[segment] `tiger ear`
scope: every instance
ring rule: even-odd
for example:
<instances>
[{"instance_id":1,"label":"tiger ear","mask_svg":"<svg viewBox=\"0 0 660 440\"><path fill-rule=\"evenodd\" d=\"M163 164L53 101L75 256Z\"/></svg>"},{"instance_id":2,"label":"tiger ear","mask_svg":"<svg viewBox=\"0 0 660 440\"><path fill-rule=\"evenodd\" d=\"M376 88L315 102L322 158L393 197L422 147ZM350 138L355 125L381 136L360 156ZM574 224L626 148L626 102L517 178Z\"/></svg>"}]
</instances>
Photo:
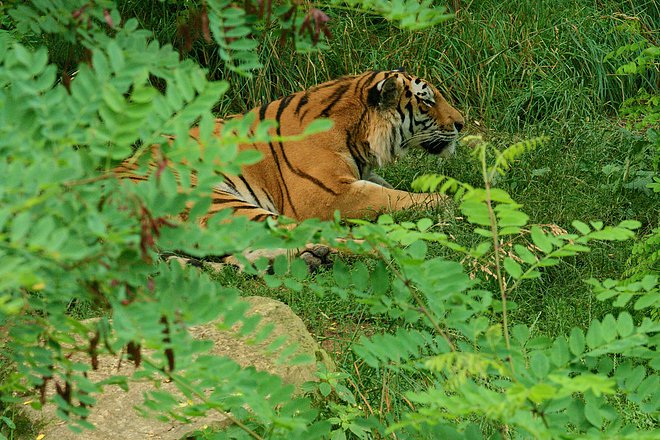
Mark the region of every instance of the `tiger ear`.
<instances>
[{"instance_id":1,"label":"tiger ear","mask_svg":"<svg viewBox=\"0 0 660 440\"><path fill-rule=\"evenodd\" d=\"M393 106L398 102L401 90L396 74L395 76L391 76L379 82L369 90L368 102L371 106L385 108L389 108Z\"/></svg>"}]
</instances>

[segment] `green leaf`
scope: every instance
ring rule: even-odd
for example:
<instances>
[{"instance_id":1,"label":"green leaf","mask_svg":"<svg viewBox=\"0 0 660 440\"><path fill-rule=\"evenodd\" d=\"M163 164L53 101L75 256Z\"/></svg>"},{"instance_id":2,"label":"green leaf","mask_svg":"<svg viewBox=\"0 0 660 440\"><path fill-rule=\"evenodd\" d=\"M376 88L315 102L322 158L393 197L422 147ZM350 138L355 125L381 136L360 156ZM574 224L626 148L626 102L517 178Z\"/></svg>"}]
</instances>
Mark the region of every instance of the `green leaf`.
<instances>
[{"instance_id":1,"label":"green leaf","mask_svg":"<svg viewBox=\"0 0 660 440\"><path fill-rule=\"evenodd\" d=\"M634 307L635 310L639 310L651 307L659 308L660 304L660 294L657 292L651 292L642 296L635 302Z\"/></svg>"},{"instance_id":2,"label":"green leaf","mask_svg":"<svg viewBox=\"0 0 660 440\"><path fill-rule=\"evenodd\" d=\"M516 280L520 278L523 272L522 268L519 263L514 260L510 257L506 257L504 261L504 267L508 274L512 276Z\"/></svg>"},{"instance_id":3,"label":"green leaf","mask_svg":"<svg viewBox=\"0 0 660 440\"><path fill-rule=\"evenodd\" d=\"M274 276L269 275L265 275L267 276L264 276L264 281L269 288L273 288L274 289L279 287L283 284L281 279Z\"/></svg>"},{"instance_id":4,"label":"green leaf","mask_svg":"<svg viewBox=\"0 0 660 440\"><path fill-rule=\"evenodd\" d=\"M574 220L571 225L576 229L582 234L585 235L591 232L591 228L585 223L582 222L578 220Z\"/></svg>"},{"instance_id":5,"label":"green leaf","mask_svg":"<svg viewBox=\"0 0 660 440\"><path fill-rule=\"evenodd\" d=\"M529 216L523 212L516 209L518 205L498 205L495 209L497 216L499 225L501 228L512 227L518 227L525 226L529 220Z\"/></svg>"},{"instance_id":6,"label":"green leaf","mask_svg":"<svg viewBox=\"0 0 660 440\"><path fill-rule=\"evenodd\" d=\"M501 189L497 188L490 188L490 197L492 201L504 203L509 204L514 204L514 201L507 192ZM496 209L501 207L502 205L496 207Z\"/></svg>"},{"instance_id":7,"label":"green leaf","mask_svg":"<svg viewBox=\"0 0 660 440\"><path fill-rule=\"evenodd\" d=\"M422 240L416 240L409 245L407 250L409 255L414 258L418 260L424 260L428 249L427 243Z\"/></svg>"},{"instance_id":8,"label":"green leaf","mask_svg":"<svg viewBox=\"0 0 660 440\"><path fill-rule=\"evenodd\" d=\"M600 408L595 402L590 402L588 401L585 405L584 412L586 419L593 425L598 428L602 427L603 423L603 417L601 413Z\"/></svg>"},{"instance_id":9,"label":"green leaf","mask_svg":"<svg viewBox=\"0 0 660 440\"><path fill-rule=\"evenodd\" d=\"M549 267L557 265L561 261L557 258L553 258L549 257L546 256L539 261L538 264L539 267Z\"/></svg>"},{"instance_id":10,"label":"green leaf","mask_svg":"<svg viewBox=\"0 0 660 440\"><path fill-rule=\"evenodd\" d=\"M338 287L347 288L350 284L351 278L349 272L348 267L345 263L340 260L335 260L333 267L333 277Z\"/></svg>"},{"instance_id":11,"label":"green leaf","mask_svg":"<svg viewBox=\"0 0 660 440\"><path fill-rule=\"evenodd\" d=\"M567 340L563 336L559 336L553 343L551 350L551 360L556 367L562 367L569 362L570 354L570 349Z\"/></svg>"},{"instance_id":12,"label":"green leaf","mask_svg":"<svg viewBox=\"0 0 660 440\"><path fill-rule=\"evenodd\" d=\"M245 38L239 39L231 42L227 47L232 50L244 52L252 51L258 47L258 41L250 39ZM243 58L243 54L236 53L236 56L238 59ZM247 57L245 61L249 61L251 57Z\"/></svg>"},{"instance_id":13,"label":"green leaf","mask_svg":"<svg viewBox=\"0 0 660 440\"><path fill-rule=\"evenodd\" d=\"M13 53L16 57L17 60L25 66L30 67L33 62L33 57L30 51L29 51L23 46L19 44L15 44L13 48ZM42 47L42 53L44 50Z\"/></svg>"},{"instance_id":14,"label":"green leaf","mask_svg":"<svg viewBox=\"0 0 660 440\"><path fill-rule=\"evenodd\" d=\"M493 236L493 232L491 230L487 230L482 228L475 228L473 232L479 235L484 237L491 238L491 240Z\"/></svg>"},{"instance_id":15,"label":"green leaf","mask_svg":"<svg viewBox=\"0 0 660 440\"><path fill-rule=\"evenodd\" d=\"M483 226L490 226L490 217L487 206L482 202L474 200L465 200L461 203L460 208L463 213L467 218L470 223Z\"/></svg>"},{"instance_id":16,"label":"green leaf","mask_svg":"<svg viewBox=\"0 0 660 440\"><path fill-rule=\"evenodd\" d=\"M302 289L303 285L299 282L296 280L292 278L284 278L283 283L284 286L289 289L296 292L300 292Z\"/></svg>"},{"instance_id":17,"label":"green leaf","mask_svg":"<svg viewBox=\"0 0 660 440\"><path fill-rule=\"evenodd\" d=\"M125 102L121 94L111 85L107 84L102 90L102 94L104 101L112 111L118 114L122 113L125 108ZM119 117L119 115L112 115L116 121ZM110 120L110 114L107 114L106 119L107 121Z\"/></svg>"},{"instance_id":18,"label":"green leaf","mask_svg":"<svg viewBox=\"0 0 660 440\"><path fill-rule=\"evenodd\" d=\"M421 218L417 223L417 227L419 231L423 232L427 230L431 227L432 227L434 223L431 219L427 218Z\"/></svg>"},{"instance_id":19,"label":"green leaf","mask_svg":"<svg viewBox=\"0 0 660 440\"><path fill-rule=\"evenodd\" d=\"M390 283L389 272L382 261L378 261L375 267L371 273L371 289L373 294L378 296L384 294L388 291L390 287Z\"/></svg>"},{"instance_id":20,"label":"green leaf","mask_svg":"<svg viewBox=\"0 0 660 440\"><path fill-rule=\"evenodd\" d=\"M97 51L93 51L92 60L92 65L100 80L105 80L110 77L111 72L108 65L108 61L104 54L99 50L95 50Z\"/></svg>"},{"instance_id":21,"label":"green leaf","mask_svg":"<svg viewBox=\"0 0 660 440\"><path fill-rule=\"evenodd\" d=\"M345 440L347 439L346 434L343 430L338 429L333 431L332 432L330 436L330 440Z\"/></svg>"},{"instance_id":22,"label":"green leaf","mask_svg":"<svg viewBox=\"0 0 660 440\"><path fill-rule=\"evenodd\" d=\"M511 332L513 337L518 340L521 344L521 345L525 343L529 337L530 334L529 329L526 325L521 324L517 324L512 328Z\"/></svg>"},{"instance_id":23,"label":"green leaf","mask_svg":"<svg viewBox=\"0 0 660 440\"><path fill-rule=\"evenodd\" d=\"M479 243L476 248L471 250L470 252L474 257L478 258L484 255L488 252L489 252L492 247L492 242L490 241L486 241Z\"/></svg>"},{"instance_id":24,"label":"green leaf","mask_svg":"<svg viewBox=\"0 0 660 440\"><path fill-rule=\"evenodd\" d=\"M523 279L536 279L541 277L541 273L537 270L532 270L528 272L523 276Z\"/></svg>"},{"instance_id":25,"label":"green leaf","mask_svg":"<svg viewBox=\"0 0 660 440\"><path fill-rule=\"evenodd\" d=\"M351 271L351 276L352 282L357 290L364 291L368 289L369 285L369 272L366 266L362 261L356 262Z\"/></svg>"},{"instance_id":26,"label":"green leaf","mask_svg":"<svg viewBox=\"0 0 660 440\"><path fill-rule=\"evenodd\" d=\"M111 40L106 47L112 68L114 72L121 72L125 65L123 52L115 40Z\"/></svg>"},{"instance_id":27,"label":"green leaf","mask_svg":"<svg viewBox=\"0 0 660 440\"><path fill-rule=\"evenodd\" d=\"M641 281L641 286L644 290L649 291L653 289L657 286L658 277L654 275L645 275Z\"/></svg>"},{"instance_id":28,"label":"green leaf","mask_svg":"<svg viewBox=\"0 0 660 440\"><path fill-rule=\"evenodd\" d=\"M298 258L294 258L290 263L290 268L291 274L297 281L302 281L308 278L309 274L309 269L306 263L302 259Z\"/></svg>"},{"instance_id":29,"label":"green leaf","mask_svg":"<svg viewBox=\"0 0 660 440\"><path fill-rule=\"evenodd\" d=\"M484 437L481 429L478 425L474 423L470 423L465 430L464 434L464 438L467 440L483 440Z\"/></svg>"},{"instance_id":30,"label":"green leaf","mask_svg":"<svg viewBox=\"0 0 660 440\"><path fill-rule=\"evenodd\" d=\"M592 232L589 236L594 239L612 241L622 241L630 239L634 237L634 232L629 229L608 226L602 229Z\"/></svg>"},{"instance_id":31,"label":"green leaf","mask_svg":"<svg viewBox=\"0 0 660 440\"><path fill-rule=\"evenodd\" d=\"M597 320L593 319L587 332L586 339L587 344L590 349L594 349L603 343L602 328L601 323Z\"/></svg>"},{"instance_id":32,"label":"green leaf","mask_svg":"<svg viewBox=\"0 0 660 440\"><path fill-rule=\"evenodd\" d=\"M583 354L585 349L585 338L584 334L582 330L576 327L574 327L571 332L569 340L569 346L570 350L575 356L579 356Z\"/></svg>"},{"instance_id":33,"label":"green leaf","mask_svg":"<svg viewBox=\"0 0 660 440\"><path fill-rule=\"evenodd\" d=\"M598 373L604 376L609 376L614 366L614 363L611 357L602 357L599 362L598 365L597 369Z\"/></svg>"},{"instance_id":34,"label":"green leaf","mask_svg":"<svg viewBox=\"0 0 660 440\"><path fill-rule=\"evenodd\" d=\"M543 252L547 254L553 251L553 247L552 242L548 238L541 228L535 225L531 227L530 235L535 245Z\"/></svg>"},{"instance_id":35,"label":"green leaf","mask_svg":"<svg viewBox=\"0 0 660 440\"><path fill-rule=\"evenodd\" d=\"M503 227L503 228L499 230L499 234L497 234L501 236L512 235L516 235L520 234L521 230L521 228L516 226L510 226L508 227Z\"/></svg>"},{"instance_id":36,"label":"green leaf","mask_svg":"<svg viewBox=\"0 0 660 440\"><path fill-rule=\"evenodd\" d=\"M305 136L316 134L330 130L333 126L333 120L326 118L318 118L310 122L305 128L303 134Z\"/></svg>"},{"instance_id":37,"label":"green leaf","mask_svg":"<svg viewBox=\"0 0 660 440\"><path fill-rule=\"evenodd\" d=\"M526 263L530 265L535 264L537 260L536 256L526 247L519 244L515 244L514 249L517 255Z\"/></svg>"},{"instance_id":38,"label":"green leaf","mask_svg":"<svg viewBox=\"0 0 660 440\"><path fill-rule=\"evenodd\" d=\"M24 211L16 215L11 225L10 240L13 244L18 244L24 240L30 229L32 225L32 217L30 211Z\"/></svg>"},{"instance_id":39,"label":"green leaf","mask_svg":"<svg viewBox=\"0 0 660 440\"><path fill-rule=\"evenodd\" d=\"M0 419L1 420L3 421L6 426L13 430L14 429L16 429L16 426L12 420L5 416L1 416Z\"/></svg>"},{"instance_id":40,"label":"green leaf","mask_svg":"<svg viewBox=\"0 0 660 440\"><path fill-rule=\"evenodd\" d=\"M550 363L548 357L544 353L540 351L536 351L531 355L530 364L531 369L534 374L538 379L542 379L546 377L550 370Z\"/></svg>"},{"instance_id":41,"label":"green leaf","mask_svg":"<svg viewBox=\"0 0 660 440\"><path fill-rule=\"evenodd\" d=\"M602 330L601 334L605 342L610 342L617 338L617 323L615 319L612 314L607 314L602 321L601 330Z\"/></svg>"},{"instance_id":42,"label":"green leaf","mask_svg":"<svg viewBox=\"0 0 660 440\"><path fill-rule=\"evenodd\" d=\"M319 390L321 394L325 397L329 396L332 392L332 388L329 384L325 382L321 382L320 384L319 382Z\"/></svg>"},{"instance_id":43,"label":"green leaf","mask_svg":"<svg viewBox=\"0 0 660 440\"><path fill-rule=\"evenodd\" d=\"M146 103L150 103L159 95L156 89L150 86L147 85L135 86L130 96L132 102L142 104Z\"/></svg>"},{"instance_id":44,"label":"green leaf","mask_svg":"<svg viewBox=\"0 0 660 440\"><path fill-rule=\"evenodd\" d=\"M637 229L641 227L641 222L640 222L636 220L625 220L621 222L620 222L618 226L620 228L630 229L632 230Z\"/></svg>"},{"instance_id":45,"label":"green leaf","mask_svg":"<svg viewBox=\"0 0 660 440\"><path fill-rule=\"evenodd\" d=\"M273 271L275 275L281 276L288 272L288 264L287 257L283 255L278 255L274 260L272 265L273 267Z\"/></svg>"},{"instance_id":46,"label":"green leaf","mask_svg":"<svg viewBox=\"0 0 660 440\"><path fill-rule=\"evenodd\" d=\"M646 370L643 365L638 365L638 366L629 371L629 373L625 379L624 389L630 392L636 391L646 376Z\"/></svg>"},{"instance_id":47,"label":"green leaf","mask_svg":"<svg viewBox=\"0 0 660 440\"><path fill-rule=\"evenodd\" d=\"M538 404L553 398L557 395L557 390L551 385L544 383L537 383L530 388L528 396L530 400Z\"/></svg>"},{"instance_id":48,"label":"green leaf","mask_svg":"<svg viewBox=\"0 0 660 440\"><path fill-rule=\"evenodd\" d=\"M260 151L253 149L248 149L240 151L235 159L235 163L239 165L251 165L259 162L263 159L263 155Z\"/></svg>"},{"instance_id":49,"label":"green leaf","mask_svg":"<svg viewBox=\"0 0 660 440\"><path fill-rule=\"evenodd\" d=\"M619 314L616 325L618 334L622 337L630 336L634 331L634 325L632 317L628 312L624 311Z\"/></svg>"}]
</instances>

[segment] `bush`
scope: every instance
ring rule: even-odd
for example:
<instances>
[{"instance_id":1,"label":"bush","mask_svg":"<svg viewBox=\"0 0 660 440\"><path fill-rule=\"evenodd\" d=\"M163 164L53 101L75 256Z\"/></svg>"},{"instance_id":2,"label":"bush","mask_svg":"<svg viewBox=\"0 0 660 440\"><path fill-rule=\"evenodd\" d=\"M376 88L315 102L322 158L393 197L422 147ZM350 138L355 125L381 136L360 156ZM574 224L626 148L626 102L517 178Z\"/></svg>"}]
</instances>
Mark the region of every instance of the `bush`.
<instances>
[{"instance_id":1,"label":"bush","mask_svg":"<svg viewBox=\"0 0 660 440\"><path fill-rule=\"evenodd\" d=\"M350 236L364 241L348 241L343 248L360 259L350 266L338 259L332 270L310 277L299 264L274 263L272 275L263 275L267 285L353 299L368 307L370 315L387 319L395 331L360 338L353 353L375 373L408 374L419 379L404 386L403 396L409 405L395 414L362 411L347 386L345 374L320 371L316 397L295 397L277 379L205 354L208 345L190 340L187 327L221 318L226 326L242 322L242 333L249 334L257 323L245 318L239 290L216 282L197 268L169 265L159 259L159 249L175 249L196 257L238 253L249 247L296 247L311 241L348 236L347 225L307 222L288 232L269 224L252 224L220 213L204 230L194 222L180 223L175 216L189 205L192 220L207 211L209 201L204 195L223 171L234 171L258 158L236 149L249 136L264 136L267 126L248 135L249 120L226 131L221 139L212 136L214 106L227 90L227 82L207 80L207 72L168 45L162 46L134 19L123 21L111 1L76 2L70 11L58 10L59 2L43 1L11 8L0 32L0 190L0 322L9 332L2 351L11 371L0 387L5 404L21 402L23 395L42 395L48 383L56 383L58 414L76 430L91 428L85 417L94 409L94 395L110 382L129 387L132 379L170 380L195 404L180 408L175 400L154 389L142 407L163 417L192 417L218 410L236 422L224 435L263 438L379 437L394 433L402 438L474 437L481 434L540 438L613 436L641 438L658 436L654 423L660 402L654 391L658 385L657 324L642 315L658 305L658 277L648 273L633 284L590 280L599 299L634 308L593 320L586 333L578 327L559 337L535 337L528 325L509 325L510 293L564 258L587 252L595 240L619 241L631 238L639 223L627 220L615 226L574 221L572 233L553 234L529 222L520 205L492 183L518 156L544 142L542 138L500 150L474 138L474 160L483 177L483 189L440 176L421 177L418 187L452 193L462 214L473 227L474 245L463 245L435 230L433 219L397 223L385 215L375 224L354 220ZM163 1L163 7L176 8L202 39L214 39L225 68L246 76L259 63L251 55L258 27L255 17L222 1L209 1L182 7ZM165 154L176 159L177 176L168 168L137 185L115 180L109 170L131 153L143 170L151 158L150 145L163 142L163 135L177 136ZM354 5L405 25L432 24L448 17L431 9L431 2L358 2ZM100 353L123 353L139 367L133 377L116 376L103 383L93 383L85 377ZM299 45L309 49L322 30L323 16L300 13L285 21L290 5L273 12ZM428 246L443 246L475 263L494 268L495 294L470 276L459 262L428 254ZM54 43L67 44L82 57L74 77L48 60ZM198 122L206 154L223 159L220 163L203 162L197 145L186 134ZM99 321L81 323L79 304L87 304ZM631 426L625 409L632 407L648 425ZM72 352L88 355L88 362L71 361ZM192 163L197 174L197 187L189 183ZM258 273L264 266L248 267L247 273ZM511 247L502 246L503 238L511 239Z\"/></svg>"}]
</instances>

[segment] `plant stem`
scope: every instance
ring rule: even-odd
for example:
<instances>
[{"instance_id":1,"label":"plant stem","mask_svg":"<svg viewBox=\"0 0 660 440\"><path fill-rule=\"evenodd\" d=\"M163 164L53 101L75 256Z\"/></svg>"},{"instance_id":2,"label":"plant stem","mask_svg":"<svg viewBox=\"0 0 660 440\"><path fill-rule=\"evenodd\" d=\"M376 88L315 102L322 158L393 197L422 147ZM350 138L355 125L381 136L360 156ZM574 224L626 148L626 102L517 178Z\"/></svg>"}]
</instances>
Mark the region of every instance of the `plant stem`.
<instances>
[{"instance_id":1,"label":"plant stem","mask_svg":"<svg viewBox=\"0 0 660 440\"><path fill-rule=\"evenodd\" d=\"M161 369L148 359L143 359L143 362L156 370L161 372L169 379L176 383L179 388L184 389L206 403L207 399L203 392L198 390L189 384L179 376L167 371ZM214 406L213 409L221 415L229 420L253 438L259 440L264 440L261 436L252 430L238 419L231 415L232 414Z\"/></svg>"},{"instance_id":2,"label":"plant stem","mask_svg":"<svg viewBox=\"0 0 660 440\"><path fill-rule=\"evenodd\" d=\"M498 284L500 290L502 305L502 322L507 352L511 350L509 333L508 328L507 299L507 291L502 273L500 259L500 251L498 231L497 219L493 209L491 195L491 183L496 167L492 168L490 174L487 169L486 156L486 146L485 143L482 147L481 155L482 171L484 179L486 198L486 203L489 215L493 244L495 260L496 275ZM515 370L510 355L507 355L512 372Z\"/></svg>"},{"instance_id":3,"label":"plant stem","mask_svg":"<svg viewBox=\"0 0 660 440\"><path fill-rule=\"evenodd\" d=\"M425 303L422 300L410 286L409 281L396 267L391 267L392 272L402 281L419 307L419 310L424 314L435 329L446 341L452 351L457 350L449 337L440 327L435 319L428 310ZM366 241L368 242L381 260L387 263L387 261L385 257L375 244L368 240Z\"/></svg>"}]
</instances>

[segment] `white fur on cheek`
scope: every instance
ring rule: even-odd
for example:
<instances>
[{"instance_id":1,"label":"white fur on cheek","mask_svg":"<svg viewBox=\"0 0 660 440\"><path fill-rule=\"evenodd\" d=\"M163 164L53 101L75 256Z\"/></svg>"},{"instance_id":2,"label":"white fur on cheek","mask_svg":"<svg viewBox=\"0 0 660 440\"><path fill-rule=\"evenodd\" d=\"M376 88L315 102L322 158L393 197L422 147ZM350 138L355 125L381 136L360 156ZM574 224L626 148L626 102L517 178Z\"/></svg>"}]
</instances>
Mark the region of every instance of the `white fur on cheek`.
<instances>
[{"instance_id":1,"label":"white fur on cheek","mask_svg":"<svg viewBox=\"0 0 660 440\"><path fill-rule=\"evenodd\" d=\"M376 159L378 168L390 163L401 153L401 144L402 140L398 130L392 130L392 126L398 126L401 122L397 112L390 112L392 113L379 114L371 128L368 137L370 148ZM394 158L392 153L394 151Z\"/></svg>"},{"instance_id":2,"label":"white fur on cheek","mask_svg":"<svg viewBox=\"0 0 660 440\"><path fill-rule=\"evenodd\" d=\"M450 143L450 145L445 148L440 154L440 156L446 158L451 156L455 153L456 149L456 145L457 143L455 140Z\"/></svg>"}]
</instances>

